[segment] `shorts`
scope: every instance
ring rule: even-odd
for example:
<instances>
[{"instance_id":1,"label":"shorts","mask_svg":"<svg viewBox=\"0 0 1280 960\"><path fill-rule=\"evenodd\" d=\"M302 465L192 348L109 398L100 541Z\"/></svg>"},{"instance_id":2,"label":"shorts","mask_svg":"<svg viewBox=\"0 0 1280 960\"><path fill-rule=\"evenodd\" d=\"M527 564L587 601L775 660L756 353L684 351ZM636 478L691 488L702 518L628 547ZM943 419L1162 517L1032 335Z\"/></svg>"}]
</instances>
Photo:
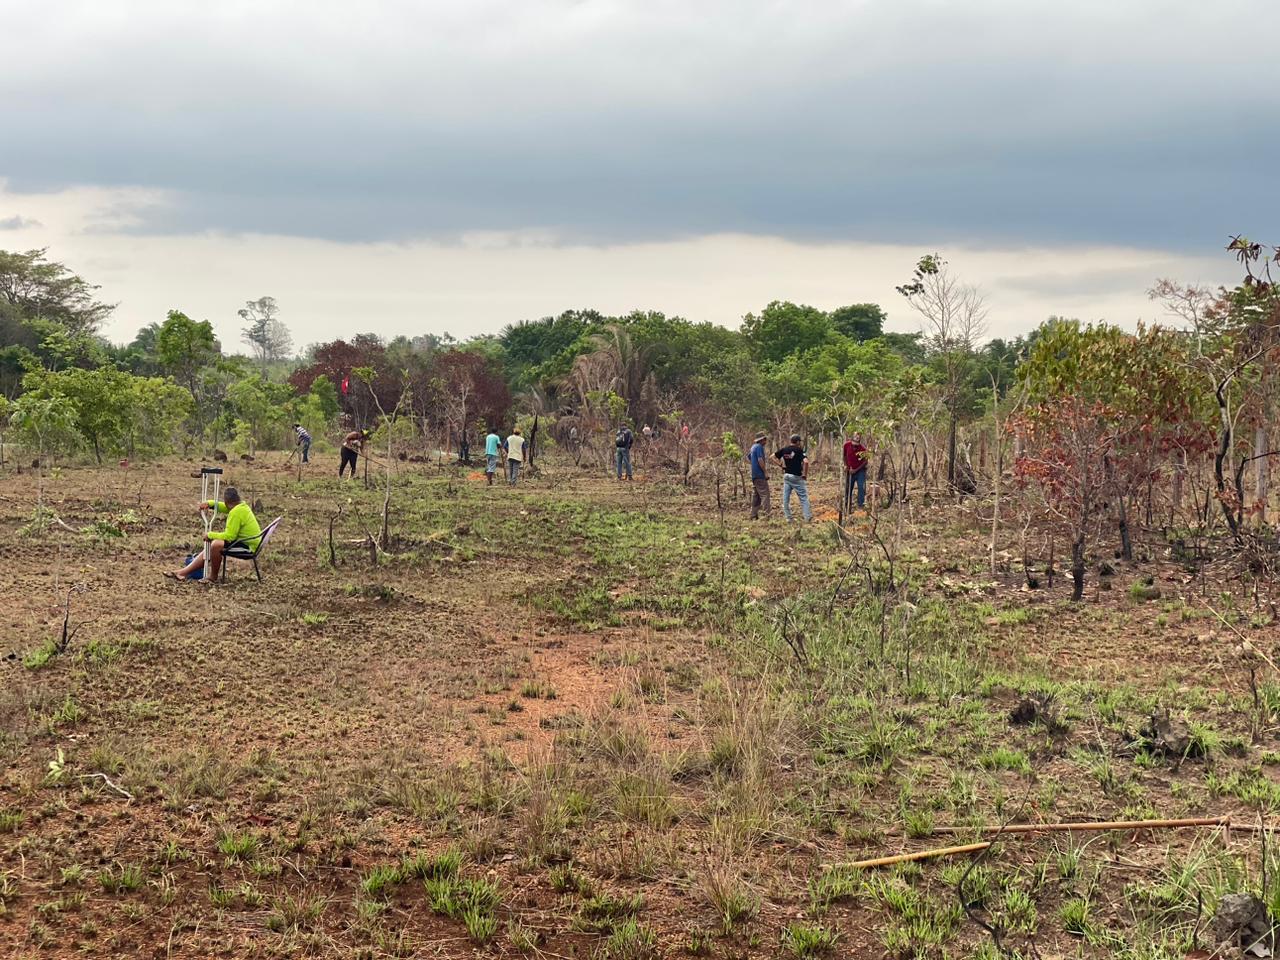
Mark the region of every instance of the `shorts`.
<instances>
[{"instance_id":1,"label":"shorts","mask_svg":"<svg viewBox=\"0 0 1280 960\"><path fill-rule=\"evenodd\" d=\"M498 468L499 460L498 455L486 455L486 467L485 472L488 474L495 474Z\"/></svg>"}]
</instances>

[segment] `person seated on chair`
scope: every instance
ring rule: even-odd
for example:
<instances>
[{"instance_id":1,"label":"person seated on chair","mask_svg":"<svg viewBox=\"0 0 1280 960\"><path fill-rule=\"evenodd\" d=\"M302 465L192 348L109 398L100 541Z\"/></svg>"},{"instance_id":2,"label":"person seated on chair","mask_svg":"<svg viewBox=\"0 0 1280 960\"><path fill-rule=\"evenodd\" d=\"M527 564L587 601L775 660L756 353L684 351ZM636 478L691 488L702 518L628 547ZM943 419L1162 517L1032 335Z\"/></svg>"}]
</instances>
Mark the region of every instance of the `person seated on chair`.
<instances>
[{"instance_id":1,"label":"person seated on chair","mask_svg":"<svg viewBox=\"0 0 1280 960\"><path fill-rule=\"evenodd\" d=\"M220 514L226 514L227 518L224 531L211 531L204 536L210 543L211 570L205 581L212 582L218 578L224 559L223 555L227 546L234 543L242 544L254 549L263 533L256 517L248 505L242 501L236 487L227 487L223 503L211 500L201 502L199 510L215 509ZM176 580L186 580L190 574L204 567L204 553L202 549L184 568L167 575Z\"/></svg>"}]
</instances>

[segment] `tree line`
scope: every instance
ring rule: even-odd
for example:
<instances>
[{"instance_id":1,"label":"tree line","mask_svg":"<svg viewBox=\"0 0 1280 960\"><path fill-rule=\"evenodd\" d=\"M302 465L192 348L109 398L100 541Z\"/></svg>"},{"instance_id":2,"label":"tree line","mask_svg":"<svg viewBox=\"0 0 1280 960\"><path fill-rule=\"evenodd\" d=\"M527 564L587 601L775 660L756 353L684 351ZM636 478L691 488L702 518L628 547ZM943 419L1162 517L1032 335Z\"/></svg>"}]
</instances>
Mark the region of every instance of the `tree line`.
<instances>
[{"instance_id":1,"label":"tree line","mask_svg":"<svg viewBox=\"0 0 1280 960\"><path fill-rule=\"evenodd\" d=\"M0 420L20 442L44 455L142 456L230 445L245 452L288 442L288 428L295 420L315 434L395 420L405 436L450 451L487 428L538 414L557 438L605 445L623 419L675 438L689 425L703 455L740 449L737 438L764 427L779 437L798 429L820 443L858 429L871 443L877 494L887 506L910 495L911 484L962 495L981 493L1023 524L1024 554L1029 530L1052 529L1064 546L1079 593L1089 550L1112 538L1122 559L1132 558L1137 530L1222 530L1237 544L1268 518L1270 445L1275 399L1274 361L1280 357L1280 295L1271 275L1277 249L1234 237L1227 248L1243 268L1239 285L1211 290L1159 280L1149 292L1172 322L1123 328L1052 317L1012 340L986 338L984 297L937 254L921 257L897 290L919 333L888 332L882 305L857 302L832 310L779 300L745 316L737 330L642 309L616 317L587 309L513 323L497 333L458 341L444 333L386 339L370 332L307 347L296 357L279 307L270 296L247 302L240 314L247 354L227 353L210 324L176 310L141 329L129 344L112 344L98 334L113 307L98 300L96 287L39 251L0 254Z\"/></svg>"}]
</instances>

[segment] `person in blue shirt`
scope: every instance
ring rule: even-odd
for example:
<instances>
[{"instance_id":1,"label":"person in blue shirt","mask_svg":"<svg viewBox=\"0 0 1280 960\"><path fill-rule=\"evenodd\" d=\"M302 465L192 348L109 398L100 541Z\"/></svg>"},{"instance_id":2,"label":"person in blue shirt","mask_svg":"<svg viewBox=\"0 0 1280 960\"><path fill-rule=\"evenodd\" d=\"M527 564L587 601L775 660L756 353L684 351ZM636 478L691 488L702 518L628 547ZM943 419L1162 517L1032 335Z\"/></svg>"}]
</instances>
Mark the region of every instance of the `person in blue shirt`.
<instances>
[{"instance_id":1,"label":"person in blue shirt","mask_svg":"<svg viewBox=\"0 0 1280 960\"><path fill-rule=\"evenodd\" d=\"M751 519L758 519L762 507L767 518L771 514L770 489L766 469L766 454L764 445L767 440L767 434L761 433L756 436L748 455L750 465L753 490L751 512Z\"/></svg>"},{"instance_id":2,"label":"person in blue shirt","mask_svg":"<svg viewBox=\"0 0 1280 960\"><path fill-rule=\"evenodd\" d=\"M486 476L488 485L492 486L496 472L498 468L502 442L498 433L492 427L486 437L485 443L486 465Z\"/></svg>"}]
</instances>

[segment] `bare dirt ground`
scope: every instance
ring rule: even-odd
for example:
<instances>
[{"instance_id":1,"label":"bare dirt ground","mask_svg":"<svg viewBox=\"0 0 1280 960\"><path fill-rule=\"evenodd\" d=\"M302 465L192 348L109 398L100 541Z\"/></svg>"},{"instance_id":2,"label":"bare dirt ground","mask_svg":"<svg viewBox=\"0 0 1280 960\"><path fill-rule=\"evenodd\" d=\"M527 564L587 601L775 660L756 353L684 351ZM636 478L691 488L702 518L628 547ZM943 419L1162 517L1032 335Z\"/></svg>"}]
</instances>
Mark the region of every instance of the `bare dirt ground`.
<instances>
[{"instance_id":1,"label":"bare dirt ground","mask_svg":"<svg viewBox=\"0 0 1280 960\"><path fill-rule=\"evenodd\" d=\"M388 549L375 567L357 541L380 526L381 490L340 483L322 458L301 481L279 453L227 469L262 521L285 517L263 560L264 582L236 564L226 585L175 584L161 578L198 544L196 462L61 470L42 495L61 523L38 523L35 474L0 471L0 878L0 955L20 957L389 956L971 956L992 940L960 910L954 861L872 875L823 870L832 863L948 843L931 826L1081 818L1228 815L1252 822L1280 801L1280 686L1270 667L1234 651L1244 634L1273 658L1277 634L1268 612L1194 578L1161 554L1071 606L1061 585L1027 594L1010 568L990 578L978 521L963 505L919 509L898 562L917 582L919 644L881 660L851 634L869 602L836 586L852 555L823 523L801 532L776 520L752 526L733 503L722 527L714 498L655 478L624 487L554 464L513 491L437 466L404 465L396 476ZM1042 956L1184 956L1135 950L1162 926L1192 940L1195 904L1252 882L1258 844L1246 835L1126 832L1075 841L1064 835L1005 844L978 872L985 891L969 899ZM1168 759L1131 743L1155 705L1191 725L1197 755ZM1026 691L1053 691L1063 728L1010 725L1007 712ZM809 609L804 662L789 647L778 617L804 593ZM1127 589L1139 574L1155 576L1161 597L1138 602ZM329 565L328 523L340 504L335 565ZM74 635L64 651L51 651L66 618Z\"/></svg>"}]
</instances>

